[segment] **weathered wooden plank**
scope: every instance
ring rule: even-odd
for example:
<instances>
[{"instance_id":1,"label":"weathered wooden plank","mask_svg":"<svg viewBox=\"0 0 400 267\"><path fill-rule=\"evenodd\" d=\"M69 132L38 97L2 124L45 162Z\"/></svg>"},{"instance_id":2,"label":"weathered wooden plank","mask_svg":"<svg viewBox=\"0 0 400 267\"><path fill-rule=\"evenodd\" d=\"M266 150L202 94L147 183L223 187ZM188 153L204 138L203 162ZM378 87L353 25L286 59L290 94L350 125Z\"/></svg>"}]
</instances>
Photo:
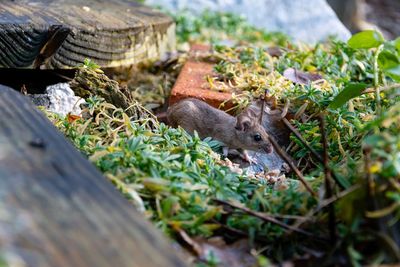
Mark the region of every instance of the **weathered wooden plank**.
<instances>
[{"instance_id":1,"label":"weathered wooden plank","mask_svg":"<svg viewBox=\"0 0 400 267\"><path fill-rule=\"evenodd\" d=\"M0 86L0 257L6 256L7 261L21 260L26 266L55 267L86 267L133 266L137 267L174 266L184 266L163 236L132 207L120 194L55 128L24 96L4 86Z\"/></svg>"},{"instance_id":2,"label":"weathered wooden plank","mask_svg":"<svg viewBox=\"0 0 400 267\"><path fill-rule=\"evenodd\" d=\"M83 62L85 58L91 58L102 67L112 67L135 64L145 59L158 57L167 51L175 49L175 25L170 17L130 0L1 0L0 5L0 67L37 68L69 68Z\"/></svg>"}]
</instances>

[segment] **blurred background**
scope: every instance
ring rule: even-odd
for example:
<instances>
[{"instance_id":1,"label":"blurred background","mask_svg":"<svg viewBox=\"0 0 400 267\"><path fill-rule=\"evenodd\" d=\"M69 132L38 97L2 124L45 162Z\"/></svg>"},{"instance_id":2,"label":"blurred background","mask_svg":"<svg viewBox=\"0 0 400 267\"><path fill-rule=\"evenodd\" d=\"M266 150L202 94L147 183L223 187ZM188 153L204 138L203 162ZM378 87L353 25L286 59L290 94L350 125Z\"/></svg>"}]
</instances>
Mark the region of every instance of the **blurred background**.
<instances>
[{"instance_id":1,"label":"blurred background","mask_svg":"<svg viewBox=\"0 0 400 267\"><path fill-rule=\"evenodd\" d=\"M392 39L400 35L400 0L327 0L343 24L353 33L363 30L373 28L375 24L387 39Z\"/></svg>"},{"instance_id":2,"label":"blurred background","mask_svg":"<svg viewBox=\"0 0 400 267\"><path fill-rule=\"evenodd\" d=\"M368 29L375 29L381 31L387 39L392 39L400 35L400 0L298 0L294 1L288 0L193 0L146 0L145 3L154 6L160 6L164 9L174 14L181 11L187 11L195 15L199 15L202 11L207 10L215 12L227 12L242 16L252 25L258 28L262 28L268 31L278 31L286 34L297 40L308 43L313 43L323 40L332 35L344 41L348 40L353 33Z\"/></svg>"}]
</instances>

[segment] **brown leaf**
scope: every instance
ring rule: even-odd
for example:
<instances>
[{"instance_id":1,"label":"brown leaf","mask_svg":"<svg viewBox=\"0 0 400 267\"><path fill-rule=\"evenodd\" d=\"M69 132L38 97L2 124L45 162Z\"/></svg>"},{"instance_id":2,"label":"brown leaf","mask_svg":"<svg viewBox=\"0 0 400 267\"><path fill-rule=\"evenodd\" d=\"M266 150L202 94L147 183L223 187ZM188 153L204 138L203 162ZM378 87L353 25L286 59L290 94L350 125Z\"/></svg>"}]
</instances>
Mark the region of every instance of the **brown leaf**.
<instances>
[{"instance_id":1,"label":"brown leaf","mask_svg":"<svg viewBox=\"0 0 400 267\"><path fill-rule=\"evenodd\" d=\"M272 46L267 48L267 52L270 56L280 58L278 57L282 56L282 51L279 47L275 46Z\"/></svg>"},{"instance_id":2,"label":"brown leaf","mask_svg":"<svg viewBox=\"0 0 400 267\"><path fill-rule=\"evenodd\" d=\"M67 119L69 123L71 123L75 121L76 120L81 119L81 116L77 115L74 115L69 113L67 116Z\"/></svg>"},{"instance_id":3,"label":"brown leaf","mask_svg":"<svg viewBox=\"0 0 400 267\"><path fill-rule=\"evenodd\" d=\"M214 255L219 264L218 266L223 267L251 267L256 265L257 261L255 257L249 253L250 249L248 244L248 240L244 239L238 241L232 244L226 244L222 237L214 237L210 239L199 238L195 238L196 242L202 246L203 250L203 254L200 258L206 260L210 255Z\"/></svg>"},{"instance_id":4,"label":"brown leaf","mask_svg":"<svg viewBox=\"0 0 400 267\"><path fill-rule=\"evenodd\" d=\"M27 95L28 93L27 89L25 85L26 84L23 84L20 90L20 91L23 95Z\"/></svg>"},{"instance_id":5,"label":"brown leaf","mask_svg":"<svg viewBox=\"0 0 400 267\"><path fill-rule=\"evenodd\" d=\"M204 262L210 259L211 254L217 262L219 267L249 267L256 266L257 261L255 257L249 253L250 249L248 244L248 240L243 239L231 244L226 244L222 237L215 237L207 239L201 237L197 237L191 238L186 232L181 229L177 229L179 234L182 239L199 260Z\"/></svg>"},{"instance_id":6,"label":"brown leaf","mask_svg":"<svg viewBox=\"0 0 400 267\"><path fill-rule=\"evenodd\" d=\"M300 71L293 68L289 68L284 71L283 76L291 81L295 83L302 84L309 84L313 81L315 81L323 78L320 74L314 73L309 73Z\"/></svg>"}]
</instances>

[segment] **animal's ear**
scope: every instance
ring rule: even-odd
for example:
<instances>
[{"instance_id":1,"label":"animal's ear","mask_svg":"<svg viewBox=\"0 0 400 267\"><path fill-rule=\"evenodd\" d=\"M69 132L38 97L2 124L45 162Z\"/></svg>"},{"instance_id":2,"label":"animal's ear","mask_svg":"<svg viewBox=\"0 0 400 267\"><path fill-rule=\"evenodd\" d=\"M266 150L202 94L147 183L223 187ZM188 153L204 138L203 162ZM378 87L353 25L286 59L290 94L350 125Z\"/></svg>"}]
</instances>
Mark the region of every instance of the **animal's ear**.
<instances>
[{"instance_id":1,"label":"animal's ear","mask_svg":"<svg viewBox=\"0 0 400 267\"><path fill-rule=\"evenodd\" d=\"M245 113L252 118L253 118L254 121L258 121L261 125L262 121L262 120L265 110L265 102L263 99L259 99L261 100L253 101L252 103L248 108L244 110Z\"/></svg>"},{"instance_id":2,"label":"animal's ear","mask_svg":"<svg viewBox=\"0 0 400 267\"><path fill-rule=\"evenodd\" d=\"M258 116L259 110L258 110L255 108L249 108L244 111L246 114L248 116L252 118L257 118Z\"/></svg>"},{"instance_id":3,"label":"animal's ear","mask_svg":"<svg viewBox=\"0 0 400 267\"><path fill-rule=\"evenodd\" d=\"M242 113L238 116L243 115L241 116L246 116L253 119L257 119L259 116L261 112L261 108L255 103L253 103L242 111Z\"/></svg>"},{"instance_id":4,"label":"animal's ear","mask_svg":"<svg viewBox=\"0 0 400 267\"><path fill-rule=\"evenodd\" d=\"M252 123L251 118L250 118L246 116L238 116L237 118L237 122L235 128L236 129L240 131L246 131L251 127Z\"/></svg>"}]
</instances>

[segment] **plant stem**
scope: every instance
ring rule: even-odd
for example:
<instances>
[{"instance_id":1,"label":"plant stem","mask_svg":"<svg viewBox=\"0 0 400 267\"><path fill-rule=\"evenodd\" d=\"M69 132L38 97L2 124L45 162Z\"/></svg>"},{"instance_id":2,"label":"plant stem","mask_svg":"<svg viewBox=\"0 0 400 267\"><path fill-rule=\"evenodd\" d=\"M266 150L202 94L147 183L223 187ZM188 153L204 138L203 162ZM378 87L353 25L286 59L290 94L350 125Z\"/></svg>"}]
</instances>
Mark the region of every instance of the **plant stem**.
<instances>
[{"instance_id":1,"label":"plant stem","mask_svg":"<svg viewBox=\"0 0 400 267\"><path fill-rule=\"evenodd\" d=\"M285 125L298 139L311 153L312 156L322 164L323 164L323 159L310 145L302 136L294 126L285 118L282 119L282 120ZM339 180L336 175L331 168L328 167L332 176L336 183L341 189L345 189L345 188L339 181Z\"/></svg>"},{"instance_id":2,"label":"plant stem","mask_svg":"<svg viewBox=\"0 0 400 267\"><path fill-rule=\"evenodd\" d=\"M355 191L360 189L362 187L358 184L355 184L347 189L338 193L334 196L328 199L324 199L324 200L320 202L319 206L314 209L309 211L304 217L305 218L300 219L295 223L292 226L299 228L305 221L310 221L316 213L317 213L334 202Z\"/></svg>"},{"instance_id":3,"label":"plant stem","mask_svg":"<svg viewBox=\"0 0 400 267\"><path fill-rule=\"evenodd\" d=\"M392 83L394 84L390 84L385 86L379 87L379 91L381 92L397 88L400 88L400 83ZM368 88L363 91L362 90L362 94L366 94L376 92L376 89L374 88Z\"/></svg>"},{"instance_id":4,"label":"plant stem","mask_svg":"<svg viewBox=\"0 0 400 267\"><path fill-rule=\"evenodd\" d=\"M370 170L371 166L371 160L370 156L371 152L371 148L368 147L363 149L364 159L364 168L367 178L367 195L369 199L373 199L373 198L375 194L375 184Z\"/></svg>"},{"instance_id":5,"label":"plant stem","mask_svg":"<svg viewBox=\"0 0 400 267\"><path fill-rule=\"evenodd\" d=\"M333 194L332 190L331 179L331 174L329 166L328 144L326 136L326 133L325 128L326 130L325 118L323 114L320 114L320 127L322 139L323 149L323 160L325 176L325 178L326 198L329 199L331 198ZM333 202L332 204L328 206L328 212L329 220L328 224L330 233L330 239L332 243L336 243L337 239L336 232L336 219L334 207L334 206Z\"/></svg>"},{"instance_id":6,"label":"plant stem","mask_svg":"<svg viewBox=\"0 0 400 267\"><path fill-rule=\"evenodd\" d=\"M303 230L284 223L274 218L260 212L254 211L246 207L242 206L226 201L219 199L211 199L215 202L232 207L233 208L238 209L249 215L253 216L267 222L277 225L287 230L288 230L302 234L311 237L316 237L311 233Z\"/></svg>"},{"instance_id":7,"label":"plant stem","mask_svg":"<svg viewBox=\"0 0 400 267\"><path fill-rule=\"evenodd\" d=\"M277 153L282 159L286 161L286 162L300 180L303 185L304 185L306 189L312 196L317 197L317 195L312 189L310 185L308 184L303 175L293 162L293 161L289 155L282 149L274 138L270 135L269 136L269 140L272 145Z\"/></svg>"},{"instance_id":8,"label":"plant stem","mask_svg":"<svg viewBox=\"0 0 400 267\"><path fill-rule=\"evenodd\" d=\"M260 114L259 123L262 124L264 111L265 111L265 102L267 97L268 89L265 89L262 103L261 110Z\"/></svg>"},{"instance_id":9,"label":"plant stem","mask_svg":"<svg viewBox=\"0 0 400 267\"><path fill-rule=\"evenodd\" d=\"M379 46L375 54L374 59L374 85L376 96L376 111L378 117L381 113L381 105L379 81L379 72L378 59L379 55L383 49L383 44Z\"/></svg>"}]
</instances>

